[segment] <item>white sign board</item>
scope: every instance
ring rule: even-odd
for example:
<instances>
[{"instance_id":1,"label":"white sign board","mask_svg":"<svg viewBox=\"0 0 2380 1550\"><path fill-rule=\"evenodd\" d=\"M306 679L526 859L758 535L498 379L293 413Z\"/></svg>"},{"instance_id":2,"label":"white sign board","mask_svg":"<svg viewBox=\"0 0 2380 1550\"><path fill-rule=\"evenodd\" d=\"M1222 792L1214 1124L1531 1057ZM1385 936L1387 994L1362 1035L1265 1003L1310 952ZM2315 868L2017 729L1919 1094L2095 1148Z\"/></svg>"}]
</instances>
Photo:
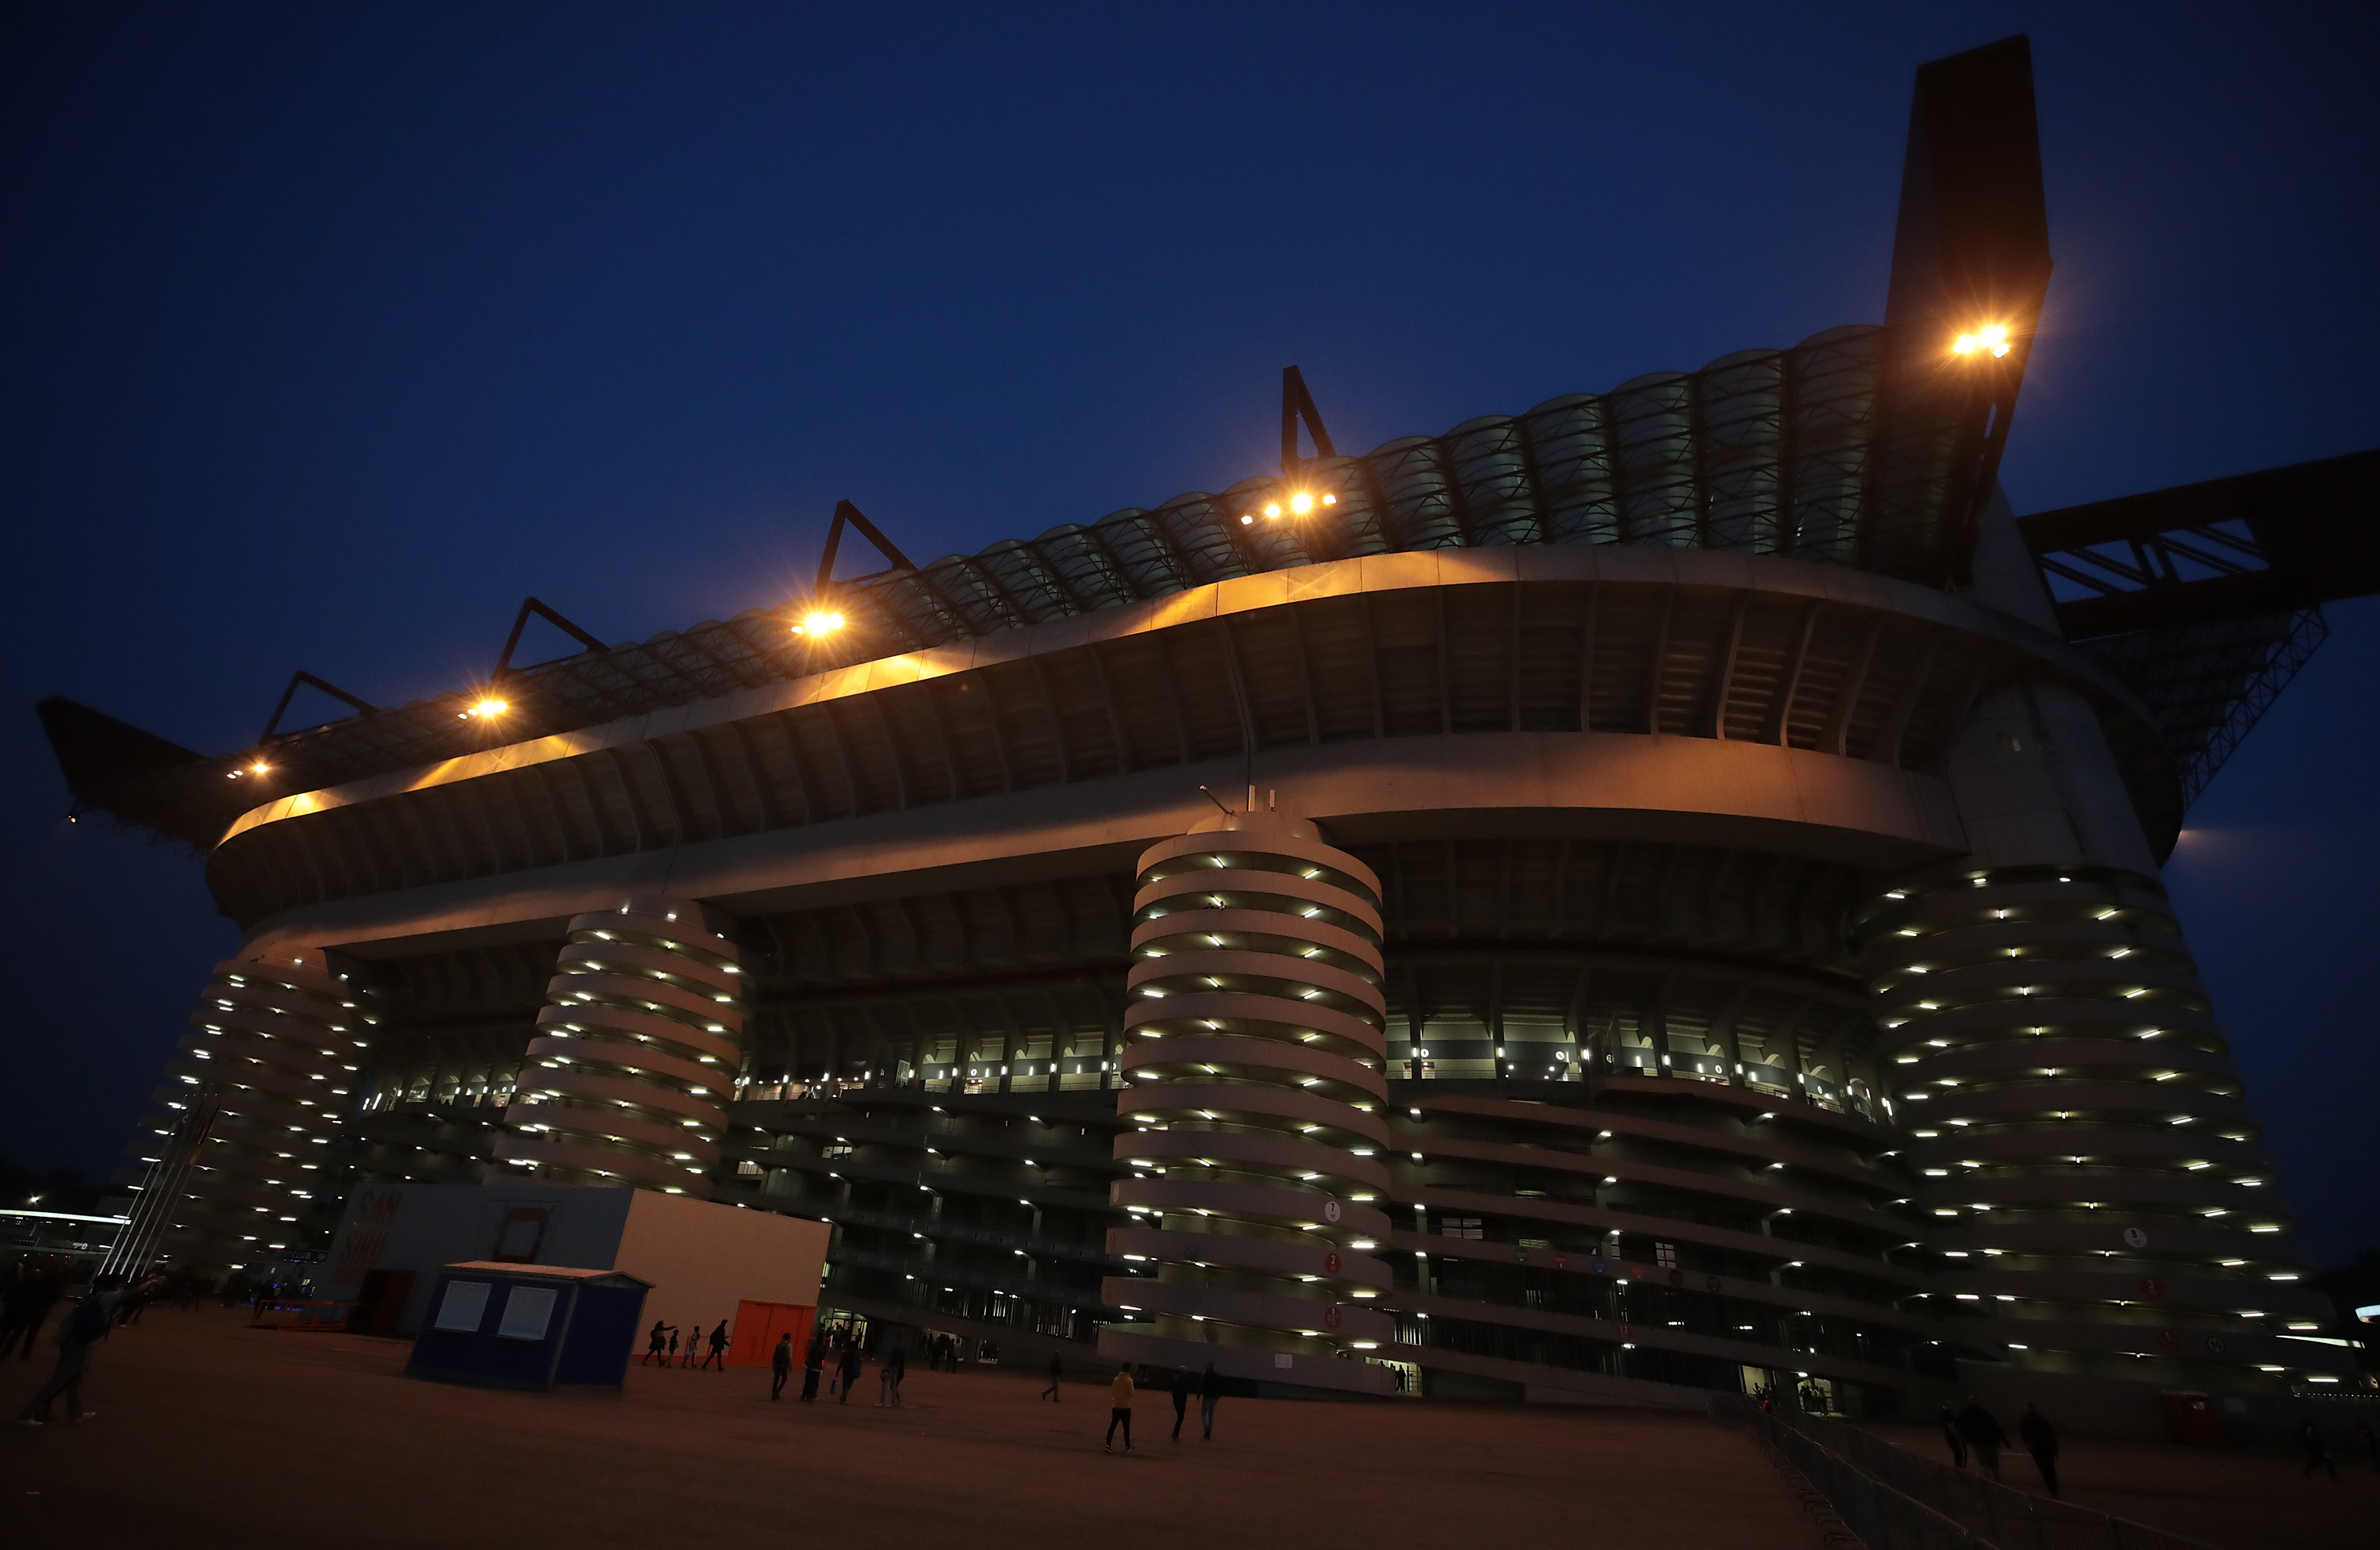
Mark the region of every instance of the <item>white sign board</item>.
<instances>
[{"instance_id":1,"label":"white sign board","mask_svg":"<svg viewBox=\"0 0 2380 1550\"><path fill-rule=\"evenodd\" d=\"M433 1327L443 1331L477 1332L483 1318L492 1286L488 1281L450 1281L435 1318Z\"/></svg>"},{"instance_id":2,"label":"white sign board","mask_svg":"<svg viewBox=\"0 0 2380 1550\"><path fill-rule=\"evenodd\" d=\"M533 1341L542 1340L546 1338L557 1295L555 1289L549 1287L515 1286L510 1291L497 1332L499 1338Z\"/></svg>"}]
</instances>

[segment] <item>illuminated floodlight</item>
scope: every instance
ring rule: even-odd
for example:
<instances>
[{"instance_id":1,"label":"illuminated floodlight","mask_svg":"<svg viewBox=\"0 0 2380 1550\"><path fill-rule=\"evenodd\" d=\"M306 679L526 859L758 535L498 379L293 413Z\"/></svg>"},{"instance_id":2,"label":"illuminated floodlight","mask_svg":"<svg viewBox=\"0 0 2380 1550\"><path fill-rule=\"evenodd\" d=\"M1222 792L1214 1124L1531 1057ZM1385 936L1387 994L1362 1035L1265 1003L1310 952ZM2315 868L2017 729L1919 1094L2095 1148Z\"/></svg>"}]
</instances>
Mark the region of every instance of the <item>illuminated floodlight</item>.
<instances>
[{"instance_id":1,"label":"illuminated floodlight","mask_svg":"<svg viewBox=\"0 0 2380 1550\"><path fill-rule=\"evenodd\" d=\"M846 623L844 615L840 612L825 609L813 609L803 615L800 621L792 627L792 633L798 636L831 636L844 628Z\"/></svg>"},{"instance_id":2,"label":"illuminated floodlight","mask_svg":"<svg viewBox=\"0 0 2380 1550\"><path fill-rule=\"evenodd\" d=\"M472 719L492 720L504 714L509 709L508 701L493 696L485 696L475 702L465 711L458 713L458 719Z\"/></svg>"},{"instance_id":3,"label":"illuminated floodlight","mask_svg":"<svg viewBox=\"0 0 2380 1550\"><path fill-rule=\"evenodd\" d=\"M1988 355L1994 358L2004 357L2010 351L2010 331L2006 325L1995 323L1958 335L1952 343L1952 354L1963 357Z\"/></svg>"},{"instance_id":4,"label":"illuminated floodlight","mask_svg":"<svg viewBox=\"0 0 2380 1550\"><path fill-rule=\"evenodd\" d=\"M1285 503L1279 501L1269 502L1261 508L1261 514L1267 520L1280 520L1285 514L1299 516L1310 515L1318 506L1331 506L1337 504L1335 494L1327 493L1318 494L1307 490L1301 490L1291 492ZM1244 525L1252 525L1258 514L1253 510L1243 514L1240 519Z\"/></svg>"}]
</instances>

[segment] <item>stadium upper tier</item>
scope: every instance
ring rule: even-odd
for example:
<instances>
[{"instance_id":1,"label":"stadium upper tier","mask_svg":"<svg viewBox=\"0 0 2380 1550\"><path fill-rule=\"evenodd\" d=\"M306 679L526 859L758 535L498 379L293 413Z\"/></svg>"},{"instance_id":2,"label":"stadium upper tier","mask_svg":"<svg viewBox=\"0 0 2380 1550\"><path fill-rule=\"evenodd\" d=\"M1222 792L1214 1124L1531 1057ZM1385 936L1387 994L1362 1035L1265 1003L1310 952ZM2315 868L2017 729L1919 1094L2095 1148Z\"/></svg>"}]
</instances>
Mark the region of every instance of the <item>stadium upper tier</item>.
<instances>
[{"instance_id":1,"label":"stadium upper tier","mask_svg":"<svg viewBox=\"0 0 2380 1550\"><path fill-rule=\"evenodd\" d=\"M1653 372L1603 394L1563 394L1520 415L1475 418L1441 435L1396 438L1364 456L1309 460L1294 482L1318 498L1310 514L1266 517L1263 507L1292 493L1291 480L1270 476L1049 530L1037 538L834 585L834 601L850 626L823 640L795 636L790 624L806 599L505 674L500 728L464 714L488 685L364 713L273 740L268 780L243 777L252 751L208 758L67 700L47 700L42 711L77 797L85 805L192 846L210 846L263 794L318 789L848 664L1324 560L1458 547L1620 544L1737 551L1848 565L1936 583L1963 544L1970 486L1955 475L1964 394L1898 394L1895 413L1882 413L1889 332L1875 325L1829 329L1790 349L1738 351L1694 373Z\"/></svg>"}]
</instances>

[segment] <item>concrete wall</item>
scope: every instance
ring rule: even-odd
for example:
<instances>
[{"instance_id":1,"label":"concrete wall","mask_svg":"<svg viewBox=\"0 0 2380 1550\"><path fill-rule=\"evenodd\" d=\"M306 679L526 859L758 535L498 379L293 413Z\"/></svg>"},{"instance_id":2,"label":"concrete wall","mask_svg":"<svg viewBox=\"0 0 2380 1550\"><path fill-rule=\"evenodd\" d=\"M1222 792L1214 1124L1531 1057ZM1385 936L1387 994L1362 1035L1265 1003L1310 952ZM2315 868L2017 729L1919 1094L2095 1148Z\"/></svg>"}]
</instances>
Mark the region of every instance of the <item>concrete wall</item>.
<instances>
[{"instance_id":1,"label":"concrete wall","mask_svg":"<svg viewBox=\"0 0 2380 1550\"><path fill-rule=\"evenodd\" d=\"M654 1283L646 1302L646 1326L659 1318L690 1334L698 1321L707 1329L722 1318L734 1320L740 1301L813 1306L817 1305L831 1229L823 1222L647 1191L612 1192L629 1195L631 1202L612 1266Z\"/></svg>"},{"instance_id":2,"label":"concrete wall","mask_svg":"<svg viewBox=\"0 0 2380 1550\"><path fill-rule=\"evenodd\" d=\"M398 1328L408 1336L419 1330L441 1265L498 1257L507 1213L525 1207L543 1210L547 1216L535 1250L535 1263L579 1268L616 1269L614 1259L632 1205L632 1192L521 1182L484 1187L410 1184L360 1186L351 1196L321 1286L325 1297L351 1298L372 1269L411 1270L417 1278Z\"/></svg>"},{"instance_id":3,"label":"concrete wall","mask_svg":"<svg viewBox=\"0 0 2380 1550\"><path fill-rule=\"evenodd\" d=\"M545 1213L534 1244L534 1264L624 1271L653 1284L646 1302L647 1326L657 1317L687 1332L734 1317L742 1301L815 1306L831 1229L823 1223L651 1192L506 1181L487 1185L377 1184L361 1186L352 1194L319 1286L327 1298L352 1299L371 1269L410 1270L417 1277L398 1329L408 1336L419 1330L441 1265L501 1257L507 1217L523 1208Z\"/></svg>"}]
</instances>

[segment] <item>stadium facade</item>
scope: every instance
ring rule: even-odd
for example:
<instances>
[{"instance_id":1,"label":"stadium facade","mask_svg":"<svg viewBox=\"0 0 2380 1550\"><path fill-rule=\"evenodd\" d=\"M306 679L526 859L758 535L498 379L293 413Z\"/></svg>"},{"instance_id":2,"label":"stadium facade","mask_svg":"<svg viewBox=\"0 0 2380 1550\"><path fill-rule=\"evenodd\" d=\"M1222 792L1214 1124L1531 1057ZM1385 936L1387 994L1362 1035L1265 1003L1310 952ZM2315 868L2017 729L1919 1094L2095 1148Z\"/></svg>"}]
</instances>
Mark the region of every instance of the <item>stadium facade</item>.
<instances>
[{"instance_id":1,"label":"stadium facade","mask_svg":"<svg viewBox=\"0 0 2380 1550\"><path fill-rule=\"evenodd\" d=\"M2320 636L2320 600L2369 587L2373 556L2338 549L2336 515L2372 486L2371 454L2020 520L1995 478L2050 269L2026 43L2016 38L1920 70L1885 319L1338 456L1295 381L1283 406L1318 442L1271 476L912 568L837 583L829 597L496 675L487 685L201 757L66 700L42 709L83 808L194 845L247 946L207 987L122 1176L137 1201L121 1257L262 1267L314 1248L358 1181L551 1180L681 1192L832 1222L828 1305L1043 1359L1051 1351L1196 1364L1299 1389L1685 1401L1708 1389L1804 1381L1845 1408L1891 1411L1998 1372L2123 1396L2177 1387L2245 1395L2353 1379L2159 873L2189 802Z\"/></svg>"}]
</instances>

